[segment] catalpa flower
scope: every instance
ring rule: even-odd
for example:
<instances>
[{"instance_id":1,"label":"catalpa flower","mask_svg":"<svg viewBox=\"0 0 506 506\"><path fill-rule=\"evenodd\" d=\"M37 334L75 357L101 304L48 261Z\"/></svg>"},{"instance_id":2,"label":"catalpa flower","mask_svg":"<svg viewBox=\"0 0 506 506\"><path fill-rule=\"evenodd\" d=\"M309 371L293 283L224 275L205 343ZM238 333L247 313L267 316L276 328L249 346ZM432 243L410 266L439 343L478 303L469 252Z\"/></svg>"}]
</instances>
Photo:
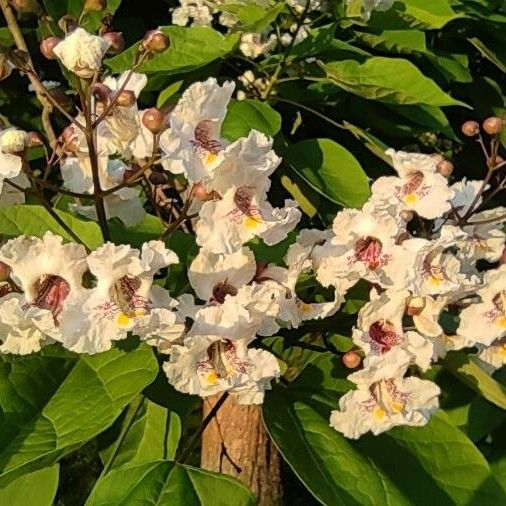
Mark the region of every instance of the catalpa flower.
<instances>
[{"instance_id":1,"label":"catalpa flower","mask_svg":"<svg viewBox=\"0 0 506 506\"><path fill-rule=\"evenodd\" d=\"M9 128L0 132L0 192L3 192L3 184L5 179L12 179L20 176L22 168L22 159L20 155L26 150L27 133L21 130L14 128Z\"/></svg>"},{"instance_id":2,"label":"catalpa flower","mask_svg":"<svg viewBox=\"0 0 506 506\"><path fill-rule=\"evenodd\" d=\"M220 87L215 78L210 78L206 81L194 83L185 91L170 116L170 128L160 140L160 147L166 156L163 164L166 169L176 174L183 174L191 182L198 182L209 178L214 168L221 160L220 153L226 143L220 138L221 127L227 111L227 107L235 87L233 82L226 82Z\"/></svg>"},{"instance_id":3,"label":"catalpa flower","mask_svg":"<svg viewBox=\"0 0 506 506\"><path fill-rule=\"evenodd\" d=\"M114 341L126 338L129 331L152 341L157 335L162 342L164 334L170 342L179 338L184 328L173 309L175 303L164 289L153 285L153 277L158 270L179 261L175 253L165 248L162 242L151 241L144 244L141 251L134 249L129 246L106 243L88 256L87 261L89 269L96 279L96 286L82 293L81 297L74 304L69 305L64 313L60 324L64 346L73 351L88 353L98 353L109 349ZM153 320L162 324L157 333L153 326Z\"/></svg>"},{"instance_id":4,"label":"catalpa flower","mask_svg":"<svg viewBox=\"0 0 506 506\"><path fill-rule=\"evenodd\" d=\"M457 227L449 226L444 226L441 231L441 237L432 241L419 238L410 239L403 241L402 245L413 257L413 265L414 279L409 288L414 295L423 297L427 295L447 295L456 300L471 292L480 285L481 281L476 270L465 255L459 256L459 245L468 235Z\"/></svg>"},{"instance_id":5,"label":"catalpa flower","mask_svg":"<svg viewBox=\"0 0 506 506\"><path fill-rule=\"evenodd\" d=\"M191 346L173 346L169 362L164 363L164 370L172 386L181 392L205 397L227 391L235 396L240 404L262 404L265 390L270 388L270 381L280 375L279 365L275 357L267 351L248 348L245 340L211 339L203 338L195 341Z\"/></svg>"},{"instance_id":6,"label":"catalpa flower","mask_svg":"<svg viewBox=\"0 0 506 506\"><path fill-rule=\"evenodd\" d=\"M435 383L414 377L403 377L411 360L410 355L400 348L391 351L383 356L372 356L365 361L363 370L351 374L348 378L357 385L357 389L348 392L339 399L339 411L332 411L329 424L346 437L356 439L370 431L375 435L379 434L399 425L422 426L427 423L431 415L438 407L438 396L441 390Z\"/></svg>"},{"instance_id":7,"label":"catalpa flower","mask_svg":"<svg viewBox=\"0 0 506 506\"><path fill-rule=\"evenodd\" d=\"M438 155L427 155L416 153L409 153L390 149L385 152L392 157L394 168L398 172L398 177L391 176L381 177L374 182L371 188L372 194L371 202L379 207L389 207L392 215L398 215L402 210L413 211L423 218L432 219L442 216L451 209L450 201L454 195L454 191L448 187L448 180L437 172L437 164L442 161L442 157Z\"/></svg>"},{"instance_id":8,"label":"catalpa flower","mask_svg":"<svg viewBox=\"0 0 506 506\"><path fill-rule=\"evenodd\" d=\"M506 336L493 342L489 347L479 347L482 349L477 356L481 366L490 374L504 366L506 363Z\"/></svg>"},{"instance_id":9,"label":"catalpa flower","mask_svg":"<svg viewBox=\"0 0 506 506\"><path fill-rule=\"evenodd\" d=\"M146 216L139 197L139 189L124 187L104 197L104 204L107 218L117 217L128 226L134 226ZM94 193L94 186L90 161L88 155L78 155L80 156L66 158L61 165L61 171L64 184L70 190L81 193ZM98 156L99 173L102 190L107 190L122 183L129 167L118 159L111 159L106 156ZM70 209L91 219L97 220L96 210L94 205L71 204Z\"/></svg>"},{"instance_id":10,"label":"catalpa flower","mask_svg":"<svg viewBox=\"0 0 506 506\"><path fill-rule=\"evenodd\" d=\"M398 222L388 214L377 212L365 205L364 210L346 209L338 213L333 223L334 236L330 242L326 257L323 256L323 248L319 253L319 271L326 271L325 276L331 285L339 286L341 280L347 280L349 287L361 278L385 287L395 286L400 288L408 282L410 266L410 257L402 247L396 244L396 238L400 231Z\"/></svg>"},{"instance_id":11,"label":"catalpa flower","mask_svg":"<svg viewBox=\"0 0 506 506\"><path fill-rule=\"evenodd\" d=\"M429 368L434 352L434 347L431 341L414 331L404 331L402 322L410 295L407 290L398 291L388 290L380 294L373 295L370 302L363 306L358 314L357 326L353 332L353 342L363 349L367 357L382 356L395 349L402 349L410 355L412 363L417 364L423 371Z\"/></svg>"},{"instance_id":12,"label":"catalpa flower","mask_svg":"<svg viewBox=\"0 0 506 506\"><path fill-rule=\"evenodd\" d=\"M469 343L476 344L476 343L488 346L494 342L506 336L506 265L500 266L500 268L486 272L484 276L484 286L476 292L482 301L472 304L463 310L460 315L460 323L457 334L467 339Z\"/></svg>"},{"instance_id":13,"label":"catalpa flower","mask_svg":"<svg viewBox=\"0 0 506 506\"><path fill-rule=\"evenodd\" d=\"M81 78L91 78L95 73L99 71L102 65L102 61L111 43L100 37L90 34L82 28L78 27L66 36L64 40L57 44L54 49L54 53L66 68Z\"/></svg>"}]
</instances>

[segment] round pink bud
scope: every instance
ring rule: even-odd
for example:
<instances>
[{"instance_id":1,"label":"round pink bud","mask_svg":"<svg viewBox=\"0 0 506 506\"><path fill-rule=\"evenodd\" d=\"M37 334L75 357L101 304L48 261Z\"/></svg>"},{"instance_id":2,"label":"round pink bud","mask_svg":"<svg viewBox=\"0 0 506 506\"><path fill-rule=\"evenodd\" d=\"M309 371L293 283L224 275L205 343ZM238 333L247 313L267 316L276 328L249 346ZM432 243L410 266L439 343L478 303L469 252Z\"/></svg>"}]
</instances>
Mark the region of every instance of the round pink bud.
<instances>
[{"instance_id":1,"label":"round pink bud","mask_svg":"<svg viewBox=\"0 0 506 506\"><path fill-rule=\"evenodd\" d=\"M62 133L61 136L63 143L64 150L69 153L74 153L78 151L79 147L79 140L74 127L70 125L65 128Z\"/></svg>"},{"instance_id":2,"label":"round pink bud","mask_svg":"<svg viewBox=\"0 0 506 506\"><path fill-rule=\"evenodd\" d=\"M117 105L121 107L132 107L136 102L136 97L134 92L130 90L122 90L117 97L116 102Z\"/></svg>"},{"instance_id":3,"label":"round pink bud","mask_svg":"<svg viewBox=\"0 0 506 506\"><path fill-rule=\"evenodd\" d=\"M463 134L468 137L472 137L477 136L480 130L479 124L475 121L470 120L463 123L463 124L461 129Z\"/></svg>"},{"instance_id":4,"label":"round pink bud","mask_svg":"<svg viewBox=\"0 0 506 506\"><path fill-rule=\"evenodd\" d=\"M41 136L38 132L32 131L27 133L27 147L31 148L43 146L43 140Z\"/></svg>"},{"instance_id":5,"label":"round pink bud","mask_svg":"<svg viewBox=\"0 0 506 506\"><path fill-rule=\"evenodd\" d=\"M0 81L1 81L9 77L12 72L12 66L10 65L4 60L3 62L0 62Z\"/></svg>"},{"instance_id":6,"label":"round pink bud","mask_svg":"<svg viewBox=\"0 0 506 506\"><path fill-rule=\"evenodd\" d=\"M486 119L483 123L483 128L486 133L490 135L496 135L502 132L504 124L503 120L498 117L494 116Z\"/></svg>"},{"instance_id":7,"label":"round pink bud","mask_svg":"<svg viewBox=\"0 0 506 506\"><path fill-rule=\"evenodd\" d=\"M102 11L107 7L107 3L106 0L86 0L83 7L83 11L86 12L98 12Z\"/></svg>"},{"instance_id":8,"label":"round pink bud","mask_svg":"<svg viewBox=\"0 0 506 506\"><path fill-rule=\"evenodd\" d=\"M107 51L110 54L117 54L124 50L125 44L124 38L121 32L116 32L110 31L112 32L107 32L102 35L102 38L107 41L111 45Z\"/></svg>"},{"instance_id":9,"label":"round pink bud","mask_svg":"<svg viewBox=\"0 0 506 506\"><path fill-rule=\"evenodd\" d=\"M361 356L356 352L354 351L350 351L346 353L345 353L342 358L343 363L346 367L350 369L354 369L356 368L361 364L362 360Z\"/></svg>"},{"instance_id":10,"label":"round pink bud","mask_svg":"<svg viewBox=\"0 0 506 506\"><path fill-rule=\"evenodd\" d=\"M192 194L195 199L199 201L204 202L209 201L214 199L214 195L213 192L208 192L205 187L202 183L195 183L192 189Z\"/></svg>"},{"instance_id":11,"label":"round pink bud","mask_svg":"<svg viewBox=\"0 0 506 506\"><path fill-rule=\"evenodd\" d=\"M163 112L156 108L151 108L144 111L142 118L142 123L148 130L154 134L158 134L166 128L166 116Z\"/></svg>"},{"instance_id":12,"label":"round pink bud","mask_svg":"<svg viewBox=\"0 0 506 506\"><path fill-rule=\"evenodd\" d=\"M21 14L35 14L40 15L43 11L41 6L37 0L10 0L11 5L15 10Z\"/></svg>"},{"instance_id":13,"label":"round pink bud","mask_svg":"<svg viewBox=\"0 0 506 506\"><path fill-rule=\"evenodd\" d=\"M449 177L453 172L454 168L454 166L451 162L447 160L443 160L437 165L437 169L438 173L445 177Z\"/></svg>"},{"instance_id":14,"label":"round pink bud","mask_svg":"<svg viewBox=\"0 0 506 506\"><path fill-rule=\"evenodd\" d=\"M54 49L61 41L60 37L52 36L42 40L40 44L40 50L44 57L48 59L52 60L56 59L56 55L54 53Z\"/></svg>"},{"instance_id":15,"label":"round pink bud","mask_svg":"<svg viewBox=\"0 0 506 506\"><path fill-rule=\"evenodd\" d=\"M425 306L425 299L421 297L412 297L409 302L407 308L407 314L410 316L416 316L420 314L423 310Z\"/></svg>"},{"instance_id":16,"label":"round pink bud","mask_svg":"<svg viewBox=\"0 0 506 506\"><path fill-rule=\"evenodd\" d=\"M102 83L97 83L95 84L94 84L92 89L92 93L95 99L102 102L106 102L108 101L110 97L112 92L110 88L104 84Z\"/></svg>"},{"instance_id":17,"label":"round pink bud","mask_svg":"<svg viewBox=\"0 0 506 506\"><path fill-rule=\"evenodd\" d=\"M149 30L146 34L141 44L142 49L154 53L159 53L165 51L169 47L170 43L168 36L159 30Z\"/></svg>"},{"instance_id":18,"label":"round pink bud","mask_svg":"<svg viewBox=\"0 0 506 506\"><path fill-rule=\"evenodd\" d=\"M10 276L11 270L11 269L8 265L3 262L0 262L0 282L4 282L8 280Z\"/></svg>"}]
</instances>

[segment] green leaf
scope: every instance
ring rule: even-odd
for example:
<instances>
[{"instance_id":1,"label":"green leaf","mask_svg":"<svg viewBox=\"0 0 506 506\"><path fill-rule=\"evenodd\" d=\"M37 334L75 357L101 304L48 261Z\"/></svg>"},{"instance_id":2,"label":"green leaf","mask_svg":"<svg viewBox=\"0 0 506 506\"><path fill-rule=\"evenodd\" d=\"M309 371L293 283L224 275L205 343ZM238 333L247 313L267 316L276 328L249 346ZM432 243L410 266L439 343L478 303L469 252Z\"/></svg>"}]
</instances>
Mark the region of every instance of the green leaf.
<instances>
[{"instance_id":1,"label":"green leaf","mask_svg":"<svg viewBox=\"0 0 506 506\"><path fill-rule=\"evenodd\" d=\"M467 40L480 52L480 54L495 65L504 73L506 73L506 58L500 56L489 48L482 42L476 37L472 37Z\"/></svg>"},{"instance_id":2,"label":"green leaf","mask_svg":"<svg viewBox=\"0 0 506 506\"><path fill-rule=\"evenodd\" d=\"M51 215L44 207L36 205L17 205L0 208L0 234L9 237L14 237L23 234L41 237L48 231L52 232L63 237L66 241L75 241L68 233ZM71 214L58 210L54 210L63 221L90 249L95 249L103 243L102 235L99 227L97 223L92 221L86 221L78 218Z\"/></svg>"},{"instance_id":3,"label":"green leaf","mask_svg":"<svg viewBox=\"0 0 506 506\"><path fill-rule=\"evenodd\" d=\"M163 407L156 404L146 398L142 398L137 404L132 403L118 427L119 431L118 440L116 440L101 452L101 459L106 462L112 459L111 470L126 464L140 463L165 458L174 459L181 434L181 422L179 416Z\"/></svg>"},{"instance_id":4,"label":"green leaf","mask_svg":"<svg viewBox=\"0 0 506 506\"><path fill-rule=\"evenodd\" d=\"M59 476L59 465L57 464L25 475L21 476L10 483L5 487L0 489L0 504L12 506L52 506L57 491Z\"/></svg>"},{"instance_id":5,"label":"green leaf","mask_svg":"<svg viewBox=\"0 0 506 506\"><path fill-rule=\"evenodd\" d=\"M392 158L385 153L388 148L388 146L375 136L369 132L357 126L345 121L343 125L348 131L353 134L355 138L361 141L366 148L378 157L382 159L386 163L392 166Z\"/></svg>"},{"instance_id":6,"label":"green leaf","mask_svg":"<svg viewBox=\"0 0 506 506\"><path fill-rule=\"evenodd\" d=\"M255 502L254 498L247 488L237 480L225 475L214 473L164 460L156 460L148 463L124 466L113 470L98 482L93 492L86 502L86 506L110 506L114 505L131 506L136 506L140 504L157 504L193 506L253 506Z\"/></svg>"},{"instance_id":7,"label":"green leaf","mask_svg":"<svg viewBox=\"0 0 506 506\"><path fill-rule=\"evenodd\" d=\"M64 356L47 360L45 356L23 357L0 357L1 388L0 405L2 412L0 419L0 486L21 475L51 464L78 447L110 426L129 402L156 377L158 365L151 348L141 344L137 349L127 352L117 349L91 356L82 355L69 373L69 359Z\"/></svg>"},{"instance_id":8,"label":"green leaf","mask_svg":"<svg viewBox=\"0 0 506 506\"><path fill-rule=\"evenodd\" d=\"M477 392L490 402L501 408L506 410L506 388L489 375L478 364L473 357L468 356L465 352L449 352L443 362L444 366L459 377L462 381L472 389Z\"/></svg>"},{"instance_id":9,"label":"green leaf","mask_svg":"<svg viewBox=\"0 0 506 506\"><path fill-rule=\"evenodd\" d=\"M183 84L182 80L175 82L171 84L163 90L160 93L157 100L157 108L160 108L167 104L172 97L180 90Z\"/></svg>"},{"instance_id":10,"label":"green leaf","mask_svg":"<svg viewBox=\"0 0 506 506\"><path fill-rule=\"evenodd\" d=\"M436 84L430 79L423 75L417 67L407 60L381 57L372 57L361 63L351 60L333 62L326 64L320 63L327 76L333 83L351 93L365 98L393 104L423 104L433 106L467 105L448 95Z\"/></svg>"},{"instance_id":11,"label":"green leaf","mask_svg":"<svg viewBox=\"0 0 506 506\"><path fill-rule=\"evenodd\" d=\"M150 214L146 214L140 223L132 227L126 227L123 222L117 219L114 219L109 222L109 227L112 239L117 244L130 244L131 246L139 248L145 242L158 239L164 229L160 219L156 216Z\"/></svg>"},{"instance_id":12,"label":"green leaf","mask_svg":"<svg viewBox=\"0 0 506 506\"><path fill-rule=\"evenodd\" d=\"M367 435L356 441L346 439L329 425L330 411L336 408L338 395L347 389L342 366L335 357L310 362L295 381L285 388L277 387L267 393L263 409L264 420L271 436L286 460L300 479L319 501L327 506L372 505L385 504L398 506L435 504L442 506L479 504L491 506L505 502L506 496L492 476L488 463L468 438L450 422L444 412L438 411L424 428L400 427L378 437Z\"/></svg>"},{"instance_id":13,"label":"green leaf","mask_svg":"<svg viewBox=\"0 0 506 506\"><path fill-rule=\"evenodd\" d=\"M410 54L414 52L422 52L426 50L425 32L417 30L385 30L378 34L362 32L355 32L355 36L361 41L373 48L384 51L399 53L405 53Z\"/></svg>"},{"instance_id":14,"label":"green leaf","mask_svg":"<svg viewBox=\"0 0 506 506\"><path fill-rule=\"evenodd\" d=\"M9 47L14 45L14 40L10 31L8 27L3 27L1 28L0 29L0 46L5 47Z\"/></svg>"},{"instance_id":15,"label":"green leaf","mask_svg":"<svg viewBox=\"0 0 506 506\"><path fill-rule=\"evenodd\" d=\"M298 174L315 190L337 204L347 207L361 207L370 196L368 179L355 157L343 147L329 139L308 139L288 147L284 157L289 166Z\"/></svg>"},{"instance_id":16,"label":"green leaf","mask_svg":"<svg viewBox=\"0 0 506 506\"><path fill-rule=\"evenodd\" d=\"M219 10L223 12L227 12L235 15L239 22L239 29L246 32L263 32L277 17L285 8L283 1L269 9L251 2L245 4L223 3L219 5Z\"/></svg>"},{"instance_id":17,"label":"green leaf","mask_svg":"<svg viewBox=\"0 0 506 506\"><path fill-rule=\"evenodd\" d=\"M271 137L277 134L281 127L281 117L279 113L273 109L268 104L255 100L248 100L238 101L234 100L229 103L227 114L222 127L222 136L231 141L247 136L253 128Z\"/></svg>"},{"instance_id":18,"label":"green leaf","mask_svg":"<svg viewBox=\"0 0 506 506\"><path fill-rule=\"evenodd\" d=\"M137 71L149 74L163 72L164 76L174 75L192 71L204 66L221 57L233 51L239 40L239 34L224 36L209 27L188 27L170 26L160 28L170 38L170 47L165 51L155 55L139 67ZM114 72L121 72L131 68L138 50L139 42L118 55L106 61L106 65Z\"/></svg>"}]
</instances>

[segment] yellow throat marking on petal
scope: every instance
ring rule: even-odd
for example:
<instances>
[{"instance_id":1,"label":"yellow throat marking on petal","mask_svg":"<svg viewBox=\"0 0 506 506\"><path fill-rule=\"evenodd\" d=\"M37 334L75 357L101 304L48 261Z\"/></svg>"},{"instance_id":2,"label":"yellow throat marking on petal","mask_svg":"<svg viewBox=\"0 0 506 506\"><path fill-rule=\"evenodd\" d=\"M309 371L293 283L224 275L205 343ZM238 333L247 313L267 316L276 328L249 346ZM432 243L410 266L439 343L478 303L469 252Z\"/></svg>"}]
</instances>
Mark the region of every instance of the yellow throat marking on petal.
<instances>
[{"instance_id":1,"label":"yellow throat marking on petal","mask_svg":"<svg viewBox=\"0 0 506 506\"><path fill-rule=\"evenodd\" d=\"M301 303L299 307L301 313L306 314L310 312L312 308L312 305L307 303Z\"/></svg>"},{"instance_id":2,"label":"yellow throat marking on petal","mask_svg":"<svg viewBox=\"0 0 506 506\"><path fill-rule=\"evenodd\" d=\"M436 274L434 274L429 277L428 281L430 285L434 287L438 287L443 281L444 280L444 276L440 273Z\"/></svg>"},{"instance_id":3,"label":"yellow throat marking on petal","mask_svg":"<svg viewBox=\"0 0 506 506\"><path fill-rule=\"evenodd\" d=\"M207 152L204 160L205 164L212 164L216 161L218 157L219 156L214 153L210 152Z\"/></svg>"},{"instance_id":4,"label":"yellow throat marking on petal","mask_svg":"<svg viewBox=\"0 0 506 506\"><path fill-rule=\"evenodd\" d=\"M418 195L415 193L410 193L406 195L405 195L403 199L406 204L409 205L413 205L417 203L419 199Z\"/></svg>"},{"instance_id":5,"label":"yellow throat marking on petal","mask_svg":"<svg viewBox=\"0 0 506 506\"><path fill-rule=\"evenodd\" d=\"M387 414L385 410L379 406L376 406L373 411L373 418L379 422L383 421L387 416Z\"/></svg>"},{"instance_id":6,"label":"yellow throat marking on petal","mask_svg":"<svg viewBox=\"0 0 506 506\"><path fill-rule=\"evenodd\" d=\"M244 221L244 226L248 229L253 230L257 228L262 222L262 218L259 216L247 216Z\"/></svg>"},{"instance_id":7,"label":"yellow throat marking on petal","mask_svg":"<svg viewBox=\"0 0 506 506\"><path fill-rule=\"evenodd\" d=\"M502 329L506 329L506 316L500 316L495 320L495 324L500 328Z\"/></svg>"},{"instance_id":8,"label":"yellow throat marking on petal","mask_svg":"<svg viewBox=\"0 0 506 506\"><path fill-rule=\"evenodd\" d=\"M124 313L119 313L116 317L116 322L118 326L123 327L127 327L130 325L132 317Z\"/></svg>"},{"instance_id":9,"label":"yellow throat marking on petal","mask_svg":"<svg viewBox=\"0 0 506 506\"><path fill-rule=\"evenodd\" d=\"M214 384L218 381L219 377L217 373L213 371L214 372L210 372L206 377L206 381L210 384Z\"/></svg>"}]
</instances>

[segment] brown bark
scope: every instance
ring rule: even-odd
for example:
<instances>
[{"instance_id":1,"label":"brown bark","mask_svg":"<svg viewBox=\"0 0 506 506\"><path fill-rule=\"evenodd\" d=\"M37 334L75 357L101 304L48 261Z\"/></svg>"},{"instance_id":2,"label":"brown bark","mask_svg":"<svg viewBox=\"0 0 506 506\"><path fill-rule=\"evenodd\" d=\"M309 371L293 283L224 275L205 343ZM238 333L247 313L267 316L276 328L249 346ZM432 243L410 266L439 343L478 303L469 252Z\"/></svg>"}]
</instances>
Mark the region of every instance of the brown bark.
<instances>
[{"instance_id":1,"label":"brown bark","mask_svg":"<svg viewBox=\"0 0 506 506\"><path fill-rule=\"evenodd\" d=\"M209 424L203 433L202 438L201 466L205 469L230 475L242 481L257 497L259 506L278 506L281 502L280 456L265 430L262 419L261 408L257 406L247 406L239 405L231 395L219 410L217 415ZM204 418L213 407L219 396L214 396L204 400Z\"/></svg>"}]
</instances>

